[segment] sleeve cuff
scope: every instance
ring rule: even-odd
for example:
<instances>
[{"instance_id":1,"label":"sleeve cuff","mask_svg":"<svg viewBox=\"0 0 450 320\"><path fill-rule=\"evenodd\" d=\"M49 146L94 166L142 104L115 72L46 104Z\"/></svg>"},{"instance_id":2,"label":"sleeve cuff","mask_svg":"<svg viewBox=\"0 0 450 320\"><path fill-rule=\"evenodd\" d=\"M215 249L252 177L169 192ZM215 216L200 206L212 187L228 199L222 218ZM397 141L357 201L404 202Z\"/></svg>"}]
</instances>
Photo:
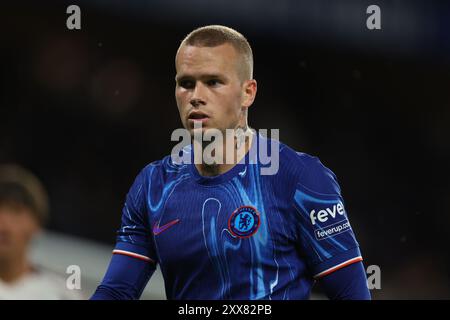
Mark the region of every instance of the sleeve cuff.
<instances>
[{"instance_id":1,"label":"sleeve cuff","mask_svg":"<svg viewBox=\"0 0 450 320\"><path fill-rule=\"evenodd\" d=\"M319 279L351 264L362 261L363 259L360 252L359 247L355 247L346 251L323 262L317 265L313 269L314 279Z\"/></svg>"},{"instance_id":2,"label":"sleeve cuff","mask_svg":"<svg viewBox=\"0 0 450 320\"><path fill-rule=\"evenodd\" d=\"M152 258L149 253L148 250L140 246L139 246L124 242L117 242L115 249L111 252L114 254L119 254L127 256L148 262L155 264L156 264L156 259Z\"/></svg>"}]
</instances>

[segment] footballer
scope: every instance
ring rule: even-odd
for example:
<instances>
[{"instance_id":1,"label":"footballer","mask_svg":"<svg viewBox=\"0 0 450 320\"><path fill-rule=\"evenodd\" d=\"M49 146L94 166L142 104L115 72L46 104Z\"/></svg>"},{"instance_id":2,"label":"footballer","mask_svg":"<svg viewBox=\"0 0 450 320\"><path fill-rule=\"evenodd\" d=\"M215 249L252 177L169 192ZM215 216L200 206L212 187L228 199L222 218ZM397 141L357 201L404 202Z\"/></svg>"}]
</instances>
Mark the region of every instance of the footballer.
<instances>
[{"instance_id":1,"label":"footballer","mask_svg":"<svg viewBox=\"0 0 450 320\"><path fill-rule=\"evenodd\" d=\"M149 164L138 174L127 195L123 210L121 223L111 261L103 280L91 299L138 299L157 266L162 270L167 299L235 299L246 300L261 299L298 300L309 299L313 284L318 281L329 299L370 299L360 248L350 224L336 176L315 157L295 151L286 145L258 134L248 126L248 109L253 104L258 86L253 77L253 57L250 45L242 34L225 26L211 25L193 30L181 43L175 57L176 75L175 97L183 126L193 138L198 130L202 132L212 129L224 132L230 129L243 132L245 137L240 144L236 134L233 148L243 151L227 158L232 162L176 161L171 155ZM260 147L276 145L275 151L279 164L274 174L261 174L261 169L267 164L260 161ZM194 159L195 153L209 147L205 141L198 150L190 146L182 149L183 158ZM226 157L230 150L219 148L215 156Z\"/></svg>"}]
</instances>

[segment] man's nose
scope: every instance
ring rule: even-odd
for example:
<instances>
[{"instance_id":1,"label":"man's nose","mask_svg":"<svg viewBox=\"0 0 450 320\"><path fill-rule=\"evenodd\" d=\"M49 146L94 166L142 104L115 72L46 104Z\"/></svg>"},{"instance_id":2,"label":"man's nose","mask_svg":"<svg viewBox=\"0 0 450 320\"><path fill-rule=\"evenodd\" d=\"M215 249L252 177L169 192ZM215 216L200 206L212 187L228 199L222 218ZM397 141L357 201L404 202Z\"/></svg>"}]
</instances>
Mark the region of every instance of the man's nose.
<instances>
[{"instance_id":1,"label":"man's nose","mask_svg":"<svg viewBox=\"0 0 450 320\"><path fill-rule=\"evenodd\" d=\"M201 83L197 83L194 89L190 100L190 104L194 107L198 107L203 104L204 106L206 103L204 97L204 87Z\"/></svg>"}]
</instances>

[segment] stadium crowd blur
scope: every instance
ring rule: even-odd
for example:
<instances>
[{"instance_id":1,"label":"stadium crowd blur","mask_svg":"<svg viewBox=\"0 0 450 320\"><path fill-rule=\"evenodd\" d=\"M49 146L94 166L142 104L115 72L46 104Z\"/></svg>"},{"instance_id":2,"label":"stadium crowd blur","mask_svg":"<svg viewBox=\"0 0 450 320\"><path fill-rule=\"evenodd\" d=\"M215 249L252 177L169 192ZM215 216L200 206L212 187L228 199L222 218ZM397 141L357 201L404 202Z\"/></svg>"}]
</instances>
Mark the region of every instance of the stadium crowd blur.
<instances>
[{"instance_id":1,"label":"stadium crowd blur","mask_svg":"<svg viewBox=\"0 0 450 320\"><path fill-rule=\"evenodd\" d=\"M198 0L196 9L188 8L180 1L164 5L162 0L147 6L118 1L110 5L103 1L49 1L4 3L0 24L2 32L1 53L2 72L0 114L0 163L16 163L35 173L48 189L51 215L49 229L113 245L125 195L136 174L147 164L168 154L175 143L170 141L172 131L181 126L174 98L174 55L184 35L195 27L208 24L225 24L242 32L249 40L255 56L255 78L258 82L257 98L249 113L249 125L254 128L280 128L280 140L297 150L318 156L338 177L352 225L360 243L366 266L377 265L381 268L381 290L372 290L373 299L450 298L450 254L448 248L450 241L450 193L448 165L450 161L450 33L445 13L450 13L448 5L420 1L398 2L378 1L382 11L382 30L367 31L365 8L370 4L354 0L338 6L326 1L279 1L270 11L269 2L246 1L243 9L219 0L208 7ZM78 4L82 11L82 30L66 29L66 9L69 4Z\"/></svg>"}]
</instances>

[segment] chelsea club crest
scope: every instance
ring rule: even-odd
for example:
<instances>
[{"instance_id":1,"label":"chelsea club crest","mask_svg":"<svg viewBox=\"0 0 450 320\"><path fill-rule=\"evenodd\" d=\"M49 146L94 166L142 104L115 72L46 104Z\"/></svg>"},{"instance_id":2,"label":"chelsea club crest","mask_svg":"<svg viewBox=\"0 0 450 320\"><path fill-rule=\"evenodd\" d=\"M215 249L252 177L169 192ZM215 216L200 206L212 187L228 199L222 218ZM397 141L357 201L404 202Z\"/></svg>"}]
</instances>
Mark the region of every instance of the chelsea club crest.
<instances>
[{"instance_id":1,"label":"chelsea club crest","mask_svg":"<svg viewBox=\"0 0 450 320\"><path fill-rule=\"evenodd\" d=\"M228 227L231 233L235 236L241 238L246 238L250 237L257 232L260 225L260 216L258 212L255 207L249 206L241 206L232 213L229 219L228 223Z\"/></svg>"}]
</instances>

